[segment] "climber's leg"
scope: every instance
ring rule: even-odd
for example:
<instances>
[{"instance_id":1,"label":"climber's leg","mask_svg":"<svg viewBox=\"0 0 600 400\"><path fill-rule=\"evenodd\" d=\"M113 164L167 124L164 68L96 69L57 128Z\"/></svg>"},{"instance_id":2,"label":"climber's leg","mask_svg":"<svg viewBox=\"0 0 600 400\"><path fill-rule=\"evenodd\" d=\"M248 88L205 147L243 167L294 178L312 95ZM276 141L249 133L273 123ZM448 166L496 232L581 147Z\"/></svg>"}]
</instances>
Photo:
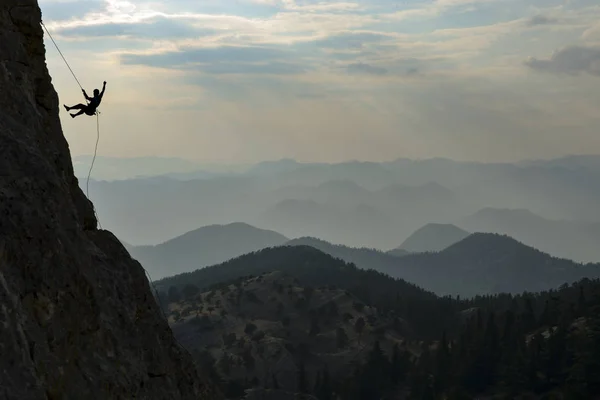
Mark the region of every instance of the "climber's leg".
<instances>
[{"instance_id":1,"label":"climber's leg","mask_svg":"<svg viewBox=\"0 0 600 400\"><path fill-rule=\"evenodd\" d=\"M70 114L72 118L76 118L74 117L81 115L85 113L85 109L81 109L78 113L74 114ZM72 108L74 108L73 106Z\"/></svg>"},{"instance_id":2,"label":"climber's leg","mask_svg":"<svg viewBox=\"0 0 600 400\"><path fill-rule=\"evenodd\" d=\"M65 105L64 106L67 111L69 111L73 109L82 110L86 108L88 106L84 104L78 104L71 107L69 107Z\"/></svg>"}]
</instances>

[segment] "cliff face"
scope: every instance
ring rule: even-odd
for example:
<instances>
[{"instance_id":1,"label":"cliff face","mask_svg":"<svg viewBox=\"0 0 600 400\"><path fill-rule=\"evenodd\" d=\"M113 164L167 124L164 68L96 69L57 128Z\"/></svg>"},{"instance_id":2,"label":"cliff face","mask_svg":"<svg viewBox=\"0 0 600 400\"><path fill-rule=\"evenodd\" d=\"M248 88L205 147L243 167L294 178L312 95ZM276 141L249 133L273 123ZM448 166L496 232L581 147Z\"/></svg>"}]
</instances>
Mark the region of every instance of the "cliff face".
<instances>
[{"instance_id":1,"label":"cliff face","mask_svg":"<svg viewBox=\"0 0 600 400\"><path fill-rule=\"evenodd\" d=\"M80 189L74 175L68 145L62 133L59 117L59 102L46 66L40 8L35 0L1 0L0 5L0 399L205 399L222 398L213 392L211 384L202 380L194 366L188 353L180 349L153 298L143 269L110 232L98 230L92 206Z\"/></svg>"}]
</instances>

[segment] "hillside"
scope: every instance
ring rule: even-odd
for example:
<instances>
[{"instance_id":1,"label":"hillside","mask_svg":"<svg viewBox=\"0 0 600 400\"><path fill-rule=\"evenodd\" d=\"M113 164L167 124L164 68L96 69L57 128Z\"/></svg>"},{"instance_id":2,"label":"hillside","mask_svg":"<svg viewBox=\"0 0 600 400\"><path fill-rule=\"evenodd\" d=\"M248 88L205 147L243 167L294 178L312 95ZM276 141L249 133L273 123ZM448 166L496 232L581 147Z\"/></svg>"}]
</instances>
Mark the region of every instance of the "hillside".
<instances>
[{"instance_id":1,"label":"hillside","mask_svg":"<svg viewBox=\"0 0 600 400\"><path fill-rule=\"evenodd\" d=\"M167 301L169 291L180 290L187 285L192 284L203 290L236 279L277 271L288 274L297 279L299 285L318 287L333 285L339 288L350 291L364 302L381 309L389 309L392 303L398 306L403 304L405 308L398 316L404 318L409 325L413 336L426 337L438 334L442 329L451 327L454 321L453 302L449 299L440 299L434 294L403 280L395 279L376 271L361 269L309 246L282 246L262 250L241 256L221 264L158 280L155 285L160 294L160 303ZM425 312L414 313L411 309L411 305L419 303Z\"/></svg>"},{"instance_id":2,"label":"hillside","mask_svg":"<svg viewBox=\"0 0 600 400\"><path fill-rule=\"evenodd\" d=\"M0 336L0 396L5 400L30 399L181 399L192 400L221 398L206 377L201 376L188 353L178 346L151 293L149 284L139 263L131 259L122 245L111 232L98 229L93 206L80 189L74 175L69 146L62 132L59 116L59 101L45 62L44 35L41 24L41 12L36 0L3 0L0 4L0 170Z\"/></svg>"},{"instance_id":3,"label":"hillside","mask_svg":"<svg viewBox=\"0 0 600 400\"><path fill-rule=\"evenodd\" d=\"M233 223L225 225L211 225L184 234L166 242L155 246L130 246L129 250L133 256L141 262L154 279L158 279L180 273L192 271L199 268L220 263L235 257L261 249L280 245L288 241L286 237L276 232L257 228L244 223Z\"/></svg>"},{"instance_id":4,"label":"hillside","mask_svg":"<svg viewBox=\"0 0 600 400\"><path fill-rule=\"evenodd\" d=\"M302 238L289 241L286 245L301 245L310 246L364 269L372 269L409 282L441 296L449 295L466 297L503 292L514 293L545 290L558 287L566 282L574 282L586 277L592 278L600 277L600 264L580 264L567 259L555 258L504 235L484 233L474 233L440 251L427 253L409 253L397 255L364 248L353 248L337 245L313 238Z\"/></svg>"},{"instance_id":5,"label":"hillside","mask_svg":"<svg viewBox=\"0 0 600 400\"><path fill-rule=\"evenodd\" d=\"M396 257L401 257L405 255L406 255L411 253L403 249L398 248L394 248L396 249L389 250L385 252L387 254Z\"/></svg>"},{"instance_id":6,"label":"hillside","mask_svg":"<svg viewBox=\"0 0 600 400\"><path fill-rule=\"evenodd\" d=\"M397 257L407 254L407 252L391 254L377 250L363 247L359 248L355 248L342 245L335 245L320 239L309 237L304 237L291 240L286 243L287 246L310 246L334 257L356 265L357 267L365 269L372 269L384 273L393 274L396 270Z\"/></svg>"},{"instance_id":7,"label":"hillside","mask_svg":"<svg viewBox=\"0 0 600 400\"><path fill-rule=\"evenodd\" d=\"M326 370L331 380L340 381L353 373L353 366L365 360L376 340L384 352L391 355L394 345L404 352L407 359L413 354L402 336L404 322L380 315L376 308L366 305L352 294L333 286L314 287L301 285L292 276L276 271L221 286L217 289L195 294L190 290L187 297L168 305L170 323L176 337L201 360L214 368L224 381L223 390L229 399L243 395L242 388L257 387L275 388L289 392L299 392L303 390L298 371L302 369L306 379L305 390L315 387L318 376Z\"/></svg>"},{"instance_id":8,"label":"hillside","mask_svg":"<svg viewBox=\"0 0 600 400\"><path fill-rule=\"evenodd\" d=\"M423 353L412 367L408 380L411 391L421 398L436 398L434 393L442 398L459 399L597 399L600 387L600 376L591 372L597 370L598 345L600 341L600 281L583 280L573 285L562 285L560 289L539 293L511 296L506 294L478 298L471 302L464 302L463 326L459 335L442 337L435 348ZM358 396L347 398L353 400L365 398Z\"/></svg>"},{"instance_id":9,"label":"hillside","mask_svg":"<svg viewBox=\"0 0 600 400\"><path fill-rule=\"evenodd\" d=\"M307 237L289 240L273 246L309 246L365 270L371 269L404 280L440 295L453 295L468 296L504 292L517 293L523 291L533 291L544 290L583 278L600 276L598 265L581 265L570 260L556 258L525 245L507 236L487 233L475 233L441 251L425 253L409 253L401 249L396 253L384 252L367 248L356 248L340 245L335 245L323 240ZM205 253L211 254L211 247L199 243L187 243L190 249L168 254L159 262L161 255L148 261L148 265L158 268L163 265L175 265L179 253L188 254L187 272L195 271L203 265L195 263L193 256L196 248L206 248ZM241 274L263 272L267 270L255 271L251 269ZM215 264L222 264L226 259L222 257ZM208 283L216 283L209 278ZM289 263L289 259L281 262Z\"/></svg>"},{"instance_id":10,"label":"hillside","mask_svg":"<svg viewBox=\"0 0 600 400\"><path fill-rule=\"evenodd\" d=\"M570 260L556 258L525 245L505 235L481 233L476 233L468 236L441 251L425 253L410 253L402 249L393 250L385 253L376 250L364 248L352 248L340 245L333 245L327 242L312 238L303 238L291 240L287 245L303 245L310 246L364 269L372 269L409 282L440 295L459 295L465 297L503 292L516 293L523 291L535 291L544 290L559 286L566 282L573 282L585 277L600 277L600 266L596 264L583 265Z\"/></svg>"},{"instance_id":11,"label":"hillside","mask_svg":"<svg viewBox=\"0 0 600 400\"><path fill-rule=\"evenodd\" d=\"M579 264L567 259L556 258L521 243L505 235L486 233L475 233L438 253L427 253L411 254L398 258L397 269L393 276L399 277L442 295L448 294L466 296L504 292L517 293L524 291L539 291L558 287L563 284L577 281L586 277L595 278L600 276L600 264Z\"/></svg>"},{"instance_id":12,"label":"hillside","mask_svg":"<svg viewBox=\"0 0 600 400\"><path fill-rule=\"evenodd\" d=\"M309 237L303 237L291 240L273 231L259 229L243 223L234 223L226 225L218 225L201 228L156 246L134 246L124 243L125 247L136 259L140 261L155 279L160 279L180 273L191 272L203 267L222 263L230 259L266 248L284 245L289 246L311 246L337 258L356 264L359 268L372 269L383 272L395 272L396 257L402 256L409 253L403 250L395 250L391 252L384 252L374 249L364 248L355 248L342 245L335 245L320 239Z\"/></svg>"},{"instance_id":13,"label":"hillside","mask_svg":"<svg viewBox=\"0 0 600 400\"><path fill-rule=\"evenodd\" d=\"M417 230L397 248L409 252L435 252L440 251L453 244L462 240L468 236L470 233L451 224L442 224L430 223Z\"/></svg>"},{"instance_id":14,"label":"hillside","mask_svg":"<svg viewBox=\"0 0 600 400\"><path fill-rule=\"evenodd\" d=\"M525 209L484 208L473 214L457 221L457 225L470 231L498 233L507 235L557 257L569 258L581 262L600 262L600 223L594 223L546 219Z\"/></svg>"},{"instance_id":15,"label":"hillside","mask_svg":"<svg viewBox=\"0 0 600 400\"><path fill-rule=\"evenodd\" d=\"M502 294L463 300L437 298L415 287L372 271L358 270L309 247L294 246L269 249L222 264L163 281L161 298L175 333L181 342L192 350L198 363L218 377L229 399L324 399L369 400L379 398L437 398L460 399L479 398L496 399L593 398L600 384L599 377L580 373L595 368L595 351L600 336L599 303L600 281L584 279L572 285L561 285L560 289L519 295ZM491 250L485 247L485 234L471 239L482 246L481 255ZM272 270L251 276L240 276L245 265L247 271ZM316 286L307 282L326 282L332 279L343 284L339 286L324 283ZM199 288L215 278L220 273L221 283ZM513 239L501 237L507 247L514 245ZM432 325L440 318L446 319L443 324ZM253 394L244 395L244 389L250 387ZM239 277L231 281L225 275ZM452 251L460 253L460 245Z\"/></svg>"}]
</instances>

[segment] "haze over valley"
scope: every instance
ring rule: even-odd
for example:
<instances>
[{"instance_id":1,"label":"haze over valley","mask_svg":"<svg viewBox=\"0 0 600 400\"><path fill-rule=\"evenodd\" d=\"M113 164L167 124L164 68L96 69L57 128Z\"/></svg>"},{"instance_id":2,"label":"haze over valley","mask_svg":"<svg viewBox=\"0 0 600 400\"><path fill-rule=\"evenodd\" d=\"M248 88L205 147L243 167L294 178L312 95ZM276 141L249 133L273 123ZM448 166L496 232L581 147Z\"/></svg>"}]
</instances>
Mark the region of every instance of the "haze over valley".
<instances>
[{"instance_id":1,"label":"haze over valley","mask_svg":"<svg viewBox=\"0 0 600 400\"><path fill-rule=\"evenodd\" d=\"M599 157L581 156L544 161L510 164L467 163L443 159L411 160L402 159L387 163L353 162L338 164L306 164L288 160L260 163L241 171L224 173L226 166L213 170L204 170L197 178L181 177L167 172L158 176L120 180L89 181L89 193L94 200L99 219L123 241L131 245L158 245L188 232L210 225L222 225L240 222L262 229L274 231L290 239L308 236L351 247L367 247L387 251L398 247L414 232L428 224L451 224L469 233L487 232L504 234L553 256L572 259L578 262L594 262L600 259L600 207L600 176ZM88 182L84 176L79 183L84 189Z\"/></svg>"}]
</instances>

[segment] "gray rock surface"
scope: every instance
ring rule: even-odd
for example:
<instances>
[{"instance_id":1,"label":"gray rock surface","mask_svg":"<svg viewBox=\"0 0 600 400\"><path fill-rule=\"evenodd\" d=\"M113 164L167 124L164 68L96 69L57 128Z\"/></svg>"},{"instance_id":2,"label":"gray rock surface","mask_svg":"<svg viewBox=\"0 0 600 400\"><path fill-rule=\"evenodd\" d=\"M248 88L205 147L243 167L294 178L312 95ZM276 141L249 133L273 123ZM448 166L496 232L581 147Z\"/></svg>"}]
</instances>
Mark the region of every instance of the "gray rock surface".
<instances>
[{"instance_id":1,"label":"gray rock surface","mask_svg":"<svg viewBox=\"0 0 600 400\"><path fill-rule=\"evenodd\" d=\"M63 136L59 116L59 102L46 66L40 8L35 0L1 0L0 5L0 400L57 399L220 399L212 384L200 377L189 355L178 346L153 297L142 266L131 258L119 241L108 231L98 230L92 204L81 191L74 175L68 144Z\"/></svg>"}]
</instances>

